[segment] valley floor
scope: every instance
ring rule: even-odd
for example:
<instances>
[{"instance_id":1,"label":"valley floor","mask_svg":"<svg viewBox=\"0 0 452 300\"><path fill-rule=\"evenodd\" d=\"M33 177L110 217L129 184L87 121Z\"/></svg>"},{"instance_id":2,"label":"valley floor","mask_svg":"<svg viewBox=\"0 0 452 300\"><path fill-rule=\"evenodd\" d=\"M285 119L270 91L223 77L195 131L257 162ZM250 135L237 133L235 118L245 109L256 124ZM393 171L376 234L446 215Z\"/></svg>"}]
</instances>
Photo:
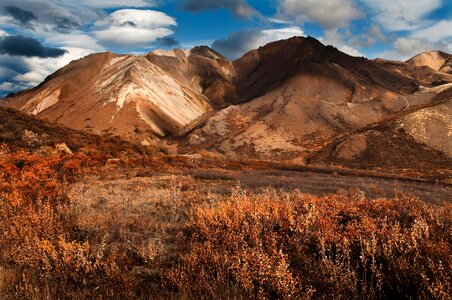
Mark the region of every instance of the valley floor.
<instances>
[{"instance_id":1,"label":"valley floor","mask_svg":"<svg viewBox=\"0 0 452 300\"><path fill-rule=\"evenodd\" d=\"M395 175L343 169L291 166L261 162L235 162L212 156L161 156L142 158L108 158L99 154L82 154L47 156L25 152L9 152L4 150L0 159L0 199L0 293L3 299L243 299L250 298L273 299L416 298L447 299L452 292L451 277L452 262L451 213L452 186L417 178L390 178Z\"/></svg>"}]
</instances>

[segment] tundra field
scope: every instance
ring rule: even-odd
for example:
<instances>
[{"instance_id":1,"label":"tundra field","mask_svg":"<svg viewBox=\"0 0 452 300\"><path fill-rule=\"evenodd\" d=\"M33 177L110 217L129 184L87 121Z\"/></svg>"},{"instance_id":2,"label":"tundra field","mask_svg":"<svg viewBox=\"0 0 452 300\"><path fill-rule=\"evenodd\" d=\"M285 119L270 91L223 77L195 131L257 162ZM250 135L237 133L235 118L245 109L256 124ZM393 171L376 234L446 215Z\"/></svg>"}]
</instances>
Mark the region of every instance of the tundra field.
<instances>
[{"instance_id":1,"label":"tundra field","mask_svg":"<svg viewBox=\"0 0 452 300\"><path fill-rule=\"evenodd\" d=\"M370 173L357 175L344 169L295 170L273 164L271 168L262 162L238 162L207 152L194 156L170 156L157 153L144 155L131 150L127 155L121 145L111 143L109 155L84 146L70 154L44 146L32 149L2 147L0 178L0 267L0 293L4 299L97 299L204 298L208 299L283 298L315 299L368 298L410 298L449 299L452 291L451 278L452 187L446 184L405 178L394 179Z\"/></svg>"}]
</instances>

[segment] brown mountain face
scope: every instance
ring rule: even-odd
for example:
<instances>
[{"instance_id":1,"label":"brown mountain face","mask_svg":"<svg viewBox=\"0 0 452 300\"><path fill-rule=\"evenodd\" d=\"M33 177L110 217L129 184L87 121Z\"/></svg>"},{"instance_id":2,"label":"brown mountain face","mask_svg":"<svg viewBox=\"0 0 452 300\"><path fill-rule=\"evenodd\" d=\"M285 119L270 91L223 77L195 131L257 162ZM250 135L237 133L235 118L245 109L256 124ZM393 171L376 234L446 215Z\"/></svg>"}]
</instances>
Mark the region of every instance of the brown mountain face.
<instances>
[{"instance_id":1,"label":"brown mountain face","mask_svg":"<svg viewBox=\"0 0 452 300\"><path fill-rule=\"evenodd\" d=\"M452 55L439 51L430 51L421 53L406 61L407 62L391 61L379 59L373 60L383 68L391 72L403 74L405 76L413 78L421 84L427 86L435 85L433 86L441 85L445 83L452 82Z\"/></svg>"},{"instance_id":2,"label":"brown mountain face","mask_svg":"<svg viewBox=\"0 0 452 300\"><path fill-rule=\"evenodd\" d=\"M396 134L386 136L386 132L403 132L403 139L412 143L401 146L397 153L402 156L403 149L422 149L430 153L438 153L436 163L440 165L450 163L449 147L451 127L450 114L452 82L450 55L440 52L425 52L405 62L366 59L349 56L330 46L325 46L315 39L297 37L271 43L252 51L232 62L217 52L204 46L191 49L155 50L143 56L107 53L95 54L73 62L50 76L37 87L2 100L2 105L12 106L33 115L55 121L73 128L99 133L109 133L146 143L153 139L163 138L177 144L180 152L192 152L201 149L208 149L235 156L270 159L289 159L301 162L326 162L347 165L357 164L360 157L371 167L384 160L368 152L381 151L383 143L397 140ZM380 128L385 134L375 136L371 128Z\"/></svg>"},{"instance_id":3,"label":"brown mountain face","mask_svg":"<svg viewBox=\"0 0 452 300\"><path fill-rule=\"evenodd\" d=\"M394 74L390 74L365 58L350 57L331 46L325 46L315 39L310 37L306 38L295 37L289 39L271 43L256 50L251 51L233 63L237 73L237 82L238 92L242 101L256 98L265 94L279 86L286 80L295 76L314 77L320 77L330 81L335 81L341 85L347 85L351 90L355 87L371 87L380 86L386 90L401 92L414 92L417 87L416 83L404 77ZM350 97L358 97L362 95L354 94Z\"/></svg>"},{"instance_id":4,"label":"brown mountain face","mask_svg":"<svg viewBox=\"0 0 452 300\"><path fill-rule=\"evenodd\" d=\"M294 38L269 44L259 49L252 51L233 63L238 76L237 89L240 104L226 108L207 120L205 124L192 132L187 141L186 151L192 151L193 147L212 148L225 153L268 158L295 159L301 162L336 139L371 125L382 123L406 111L411 111L434 104L432 99L440 91L424 86L431 86L403 73L395 71L382 63L349 56L332 47L326 47L314 39ZM399 64L415 69L406 63Z\"/></svg>"},{"instance_id":5,"label":"brown mountain face","mask_svg":"<svg viewBox=\"0 0 452 300\"><path fill-rule=\"evenodd\" d=\"M436 71L438 71L451 74L450 63L451 65L451 58L452 56L444 52L440 51L431 51L427 52L424 52L417 55L405 62L411 65L418 67L424 67L422 66L428 67Z\"/></svg>"},{"instance_id":6,"label":"brown mountain face","mask_svg":"<svg viewBox=\"0 0 452 300\"><path fill-rule=\"evenodd\" d=\"M398 168L404 171L409 170L416 172L412 175L425 174L429 173L442 178L447 178L451 176L452 164L452 141L451 137L452 127L451 117L452 113L452 84L434 88L434 96L428 104L406 109L394 115L388 117L385 121L367 126L358 130L336 138L320 150L311 154L306 160L310 163L323 163L334 164L354 168L363 168L384 171Z\"/></svg>"},{"instance_id":7,"label":"brown mountain face","mask_svg":"<svg viewBox=\"0 0 452 300\"><path fill-rule=\"evenodd\" d=\"M132 139L144 139L156 136L177 135L183 133L187 126L206 113L224 104L227 98L219 93L215 94L211 86L218 86L226 96L231 88L226 81L234 75L231 64L221 56L209 49L196 48L191 51L175 50L166 52L162 51L155 51L143 56L129 55L117 55L110 52L91 55L70 64L48 77L39 87L6 99L3 103L17 108L30 114L56 121L72 128L86 130L96 133L110 133Z\"/></svg>"}]
</instances>

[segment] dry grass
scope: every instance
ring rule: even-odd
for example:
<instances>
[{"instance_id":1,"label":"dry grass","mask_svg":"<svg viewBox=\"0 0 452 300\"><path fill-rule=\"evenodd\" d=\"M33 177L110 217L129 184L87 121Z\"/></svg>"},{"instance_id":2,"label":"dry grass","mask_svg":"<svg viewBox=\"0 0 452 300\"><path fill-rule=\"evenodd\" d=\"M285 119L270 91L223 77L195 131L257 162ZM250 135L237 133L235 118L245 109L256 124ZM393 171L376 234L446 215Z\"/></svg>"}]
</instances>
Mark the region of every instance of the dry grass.
<instances>
[{"instance_id":1,"label":"dry grass","mask_svg":"<svg viewBox=\"0 0 452 300\"><path fill-rule=\"evenodd\" d=\"M365 194L357 190L322 196L307 195L292 189L280 190L269 188L248 190L236 187L217 193L214 187L226 179L209 173L197 173L208 180L184 176L160 175L146 178L97 180L95 175L80 181L80 175L105 164L103 160L83 154L46 157L36 154L3 150L0 163L0 291L3 299L95 299L203 298L227 299L234 298L285 298L320 299L363 298L374 299L391 298L450 299L452 259L452 220L450 203L430 204L410 196L397 195L393 198L366 199ZM115 168L121 171L124 166L121 160ZM176 165L184 160L172 159Z\"/></svg>"}]
</instances>

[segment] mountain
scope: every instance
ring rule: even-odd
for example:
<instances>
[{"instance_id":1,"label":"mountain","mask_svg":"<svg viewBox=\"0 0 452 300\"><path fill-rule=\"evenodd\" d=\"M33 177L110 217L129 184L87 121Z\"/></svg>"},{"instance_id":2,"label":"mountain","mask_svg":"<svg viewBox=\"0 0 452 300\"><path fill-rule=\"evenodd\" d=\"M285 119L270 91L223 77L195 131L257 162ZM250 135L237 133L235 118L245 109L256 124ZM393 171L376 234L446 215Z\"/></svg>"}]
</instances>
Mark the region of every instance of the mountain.
<instances>
[{"instance_id":1,"label":"mountain","mask_svg":"<svg viewBox=\"0 0 452 300\"><path fill-rule=\"evenodd\" d=\"M419 84L426 86L437 86L446 83L452 82L452 55L439 51L430 51L428 52L423 52L413 57L405 62L383 60L381 59L375 59L374 61L382 67L390 72L402 74L405 76L412 78L419 82Z\"/></svg>"},{"instance_id":2,"label":"mountain","mask_svg":"<svg viewBox=\"0 0 452 300\"><path fill-rule=\"evenodd\" d=\"M314 38L295 37L271 43L247 53L236 61L230 61L219 53L203 45L192 49L155 50L145 55L118 55L110 52L91 55L71 63L50 76L36 88L18 93L1 101L1 105L11 106L33 115L97 134L107 133L148 144L157 139L165 139L176 145L181 153L192 153L202 149L217 151L232 156L277 160L290 160L302 163L329 163L362 168L377 168L385 165L406 166L401 160L409 148L417 162L416 169L450 164L450 119L452 80L450 55L442 52L424 52L404 62L348 56L332 46L325 46ZM381 156L376 152L385 150L385 143L393 145L396 153Z\"/></svg>"},{"instance_id":3,"label":"mountain","mask_svg":"<svg viewBox=\"0 0 452 300\"><path fill-rule=\"evenodd\" d=\"M337 138L373 124L377 124L401 112L430 105L436 92L415 78L396 71L379 62L349 56L332 47L326 47L316 40L307 38L294 38L272 43L247 54L233 63L239 78L237 91L242 104L223 109L190 134L186 144L186 150L210 148L229 154L253 157L292 159L303 162L304 158L321 149Z\"/></svg>"},{"instance_id":4,"label":"mountain","mask_svg":"<svg viewBox=\"0 0 452 300\"><path fill-rule=\"evenodd\" d=\"M224 104L227 98L217 92L222 88L226 95L230 86L223 85L233 74L233 69L229 62L212 50L198 46L190 51L176 50L167 52L155 51L143 56L139 55L118 55L110 52L94 54L73 62L51 75L38 87L4 100L2 104L14 107L33 115L51 120L76 129L86 130L97 134L108 133L122 136L128 139L140 139L144 141L155 136L177 135L184 132L184 128L204 114Z\"/></svg>"},{"instance_id":5,"label":"mountain","mask_svg":"<svg viewBox=\"0 0 452 300\"><path fill-rule=\"evenodd\" d=\"M428 67L436 71L452 74L452 57L451 55L441 51L427 51L429 52L424 52L417 55L405 62L412 65L419 67L424 67L422 66Z\"/></svg>"}]
</instances>

